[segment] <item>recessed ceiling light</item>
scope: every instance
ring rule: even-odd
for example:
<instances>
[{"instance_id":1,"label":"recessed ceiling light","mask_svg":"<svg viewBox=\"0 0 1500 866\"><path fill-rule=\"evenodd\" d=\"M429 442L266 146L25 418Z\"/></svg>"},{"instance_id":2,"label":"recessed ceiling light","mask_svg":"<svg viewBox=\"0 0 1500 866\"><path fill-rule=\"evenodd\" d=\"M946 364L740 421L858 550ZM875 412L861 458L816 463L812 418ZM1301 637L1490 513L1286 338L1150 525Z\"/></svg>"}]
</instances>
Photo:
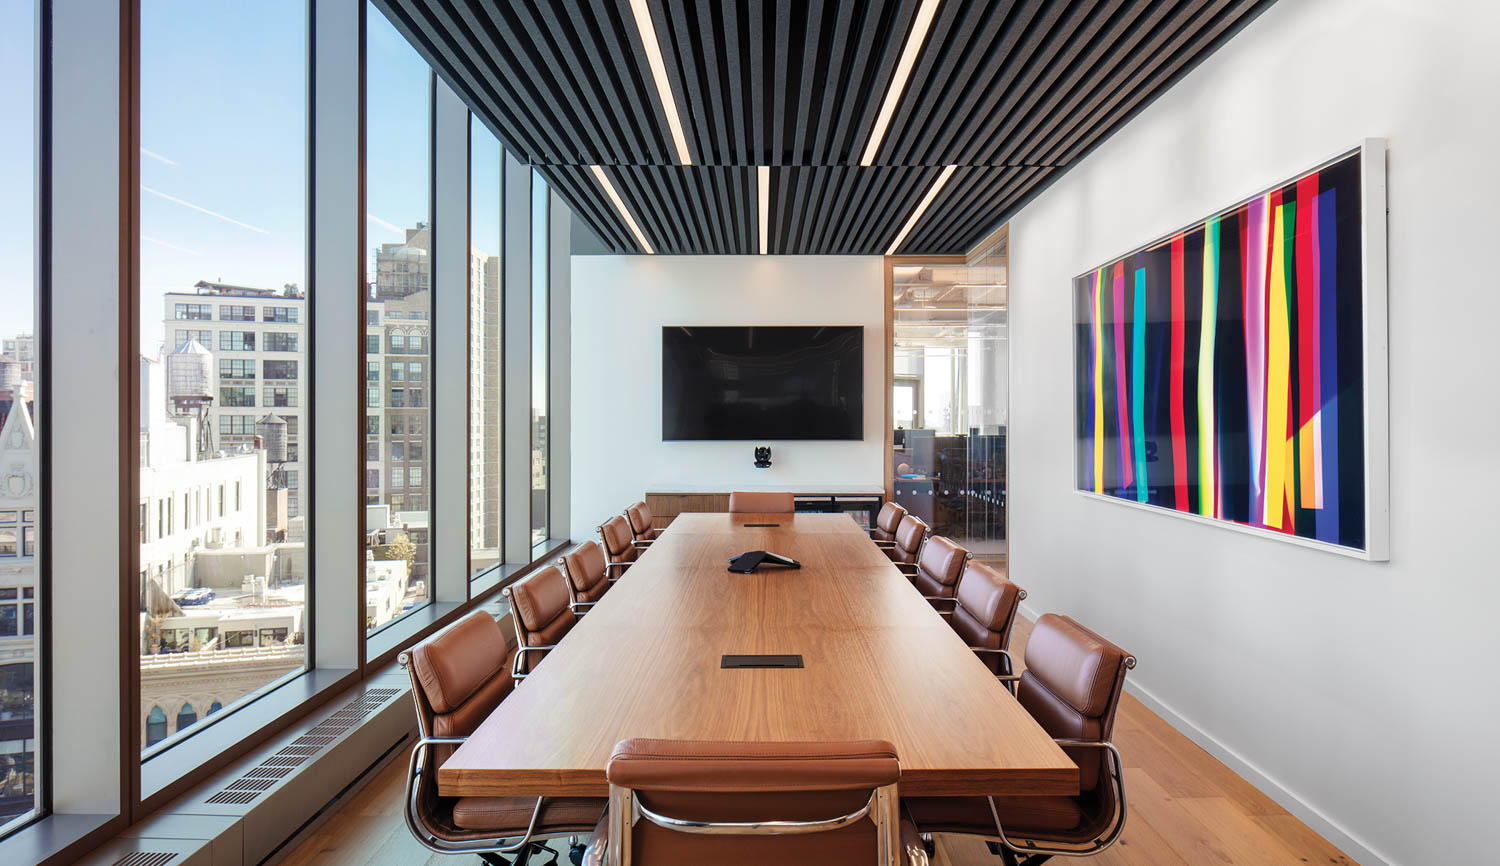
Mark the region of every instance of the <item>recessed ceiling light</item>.
<instances>
[{"instance_id":1,"label":"recessed ceiling light","mask_svg":"<svg viewBox=\"0 0 1500 866\"><path fill-rule=\"evenodd\" d=\"M770 166L760 166L757 168L758 180L759 233L759 252L763 255L768 253L769 208L770 190Z\"/></svg>"},{"instance_id":2,"label":"recessed ceiling light","mask_svg":"<svg viewBox=\"0 0 1500 866\"><path fill-rule=\"evenodd\" d=\"M683 127L672 92L647 0L631 0L631 7L676 150L681 165L692 165Z\"/></svg>"},{"instance_id":3,"label":"recessed ceiling light","mask_svg":"<svg viewBox=\"0 0 1500 866\"><path fill-rule=\"evenodd\" d=\"M615 206L642 247L649 254L654 254L654 250L647 240L634 219L627 209L621 197L603 170L600 165L591 165L590 169Z\"/></svg>"},{"instance_id":4,"label":"recessed ceiling light","mask_svg":"<svg viewBox=\"0 0 1500 866\"><path fill-rule=\"evenodd\" d=\"M861 159L861 166L869 166L873 164L901 96L907 83L938 7L939 0L924 0L917 13L878 115L869 141Z\"/></svg>"},{"instance_id":5,"label":"recessed ceiling light","mask_svg":"<svg viewBox=\"0 0 1500 866\"><path fill-rule=\"evenodd\" d=\"M947 182L957 166L949 164L942 172L924 196L902 229L895 238L887 251L886 255L895 255L897 249L914 227Z\"/></svg>"}]
</instances>

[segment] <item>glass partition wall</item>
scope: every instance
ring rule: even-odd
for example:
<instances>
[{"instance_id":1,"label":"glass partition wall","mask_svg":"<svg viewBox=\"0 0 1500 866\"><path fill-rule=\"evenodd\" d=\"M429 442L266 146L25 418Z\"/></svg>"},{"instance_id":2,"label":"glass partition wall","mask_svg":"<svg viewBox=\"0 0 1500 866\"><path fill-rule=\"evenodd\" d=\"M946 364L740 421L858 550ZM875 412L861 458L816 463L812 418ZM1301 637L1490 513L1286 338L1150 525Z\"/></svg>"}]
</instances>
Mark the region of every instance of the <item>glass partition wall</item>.
<instances>
[{"instance_id":1,"label":"glass partition wall","mask_svg":"<svg viewBox=\"0 0 1500 866\"><path fill-rule=\"evenodd\" d=\"M935 533L954 539L981 560L1003 565L1006 560L1006 435L1008 404L1008 345L1007 246L1004 232L966 261L925 262L908 256L891 262L893 342L892 393L893 450L891 456L894 500L928 523Z\"/></svg>"}]
</instances>

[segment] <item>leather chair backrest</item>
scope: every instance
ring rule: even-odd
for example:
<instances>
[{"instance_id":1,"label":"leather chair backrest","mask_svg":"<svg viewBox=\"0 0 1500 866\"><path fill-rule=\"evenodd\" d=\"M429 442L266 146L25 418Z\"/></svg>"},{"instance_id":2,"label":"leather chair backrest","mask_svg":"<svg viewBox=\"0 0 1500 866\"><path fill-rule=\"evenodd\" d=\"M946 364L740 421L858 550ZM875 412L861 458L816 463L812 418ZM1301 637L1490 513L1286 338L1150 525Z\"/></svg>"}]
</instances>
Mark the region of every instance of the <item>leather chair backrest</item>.
<instances>
[{"instance_id":1,"label":"leather chair backrest","mask_svg":"<svg viewBox=\"0 0 1500 866\"><path fill-rule=\"evenodd\" d=\"M606 577L606 557L603 549L597 542L589 541L576 547L561 558L564 574L572 591L573 599L578 602L594 602L602 598L610 585Z\"/></svg>"},{"instance_id":2,"label":"leather chair backrest","mask_svg":"<svg viewBox=\"0 0 1500 866\"><path fill-rule=\"evenodd\" d=\"M958 582L955 595L956 603L950 624L968 646L994 649L1007 649L1010 635L1022 593L1020 588L991 567L971 560L967 564ZM1001 673L1001 657L994 654L981 654L980 659L995 673Z\"/></svg>"},{"instance_id":3,"label":"leather chair backrest","mask_svg":"<svg viewBox=\"0 0 1500 866\"><path fill-rule=\"evenodd\" d=\"M633 562L639 554L632 543L633 536L628 523L623 516L616 516L607 521L598 528L606 552L611 562Z\"/></svg>"},{"instance_id":4,"label":"leather chair backrest","mask_svg":"<svg viewBox=\"0 0 1500 866\"><path fill-rule=\"evenodd\" d=\"M552 646L558 644L578 620L569 606L569 598L565 579L558 568L550 565L539 569L509 587L513 615L517 624L522 646ZM522 673L532 670L546 653L523 653Z\"/></svg>"},{"instance_id":5,"label":"leather chair backrest","mask_svg":"<svg viewBox=\"0 0 1500 866\"><path fill-rule=\"evenodd\" d=\"M468 736L515 687L510 665L516 648L515 637L506 633L491 615L482 610L476 610L409 650L408 665L421 721L431 736Z\"/></svg>"},{"instance_id":6,"label":"leather chair backrest","mask_svg":"<svg viewBox=\"0 0 1500 866\"><path fill-rule=\"evenodd\" d=\"M895 533L902 519L907 515L905 508L893 501L884 504L878 514L875 522L877 529L891 536Z\"/></svg>"},{"instance_id":7,"label":"leather chair backrest","mask_svg":"<svg viewBox=\"0 0 1500 866\"><path fill-rule=\"evenodd\" d=\"M1052 737L1103 740L1110 739L1130 655L1119 647L1067 617L1054 614L1040 616L1029 635L1024 657L1026 668L1018 684L1017 700ZM1106 752L1101 749L1064 749L1080 768L1080 789L1085 795L1095 791L1106 778Z\"/></svg>"},{"instance_id":8,"label":"leather chair backrest","mask_svg":"<svg viewBox=\"0 0 1500 866\"><path fill-rule=\"evenodd\" d=\"M967 550L946 537L932 536L921 548L914 583L924 596L948 598L953 597L959 578L970 555Z\"/></svg>"},{"instance_id":9,"label":"leather chair backrest","mask_svg":"<svg viewBox=\"0 0 1500 866\"><path fill-rule=\"evenodd\" d=\"M610 784L631 789L644 807L668 817L717 822L751 822L759 820L821 820L857 811L868 802L876 788L896 783L900 773L896 752L891 744L880 740L814 743L718 742L629 739L616 745L606 770ZM635 863L712 863L718 866L747 866L774 862L778 865L875 863L877 837L873 820L860 820L837 830L807 834L758 836L687 834L658 826L643 818L635 823L631 838Z\"/></svg>"},{"instance_id":10,"label":"leather chair backrest","mask_svg":"<svg viewBox=\"0 0 1500 866\"><path fill-rule=\"evenodd\" d=\"M643 540L650 537L654 519L651 511L644 501L640 501L626 508L624 513L634 537Z\"/></svg>"},{"instance_id":11,"label":"leather chair backrest","mask_svg":"<svg viewBox=\"0 0 1500 866\"><path fill-rule=\"evenodd\" d=\"M789 492L739 492L730 492L729 509L730 513L793 513L795 509L795 496Z\"/></svg>"},{"instance_id":12,"label":"leather chair backrest","mask_svg":"<svg viewBox=\"0 0 1500 866\"><path fill-rule=\"evenodd\" d=\"M908 514L902 518L897 529L895 539L896 554L901 561L915 562L923 541L929 530L927 524L920 518L915 515Z\"/></svg>"}]
</instances>

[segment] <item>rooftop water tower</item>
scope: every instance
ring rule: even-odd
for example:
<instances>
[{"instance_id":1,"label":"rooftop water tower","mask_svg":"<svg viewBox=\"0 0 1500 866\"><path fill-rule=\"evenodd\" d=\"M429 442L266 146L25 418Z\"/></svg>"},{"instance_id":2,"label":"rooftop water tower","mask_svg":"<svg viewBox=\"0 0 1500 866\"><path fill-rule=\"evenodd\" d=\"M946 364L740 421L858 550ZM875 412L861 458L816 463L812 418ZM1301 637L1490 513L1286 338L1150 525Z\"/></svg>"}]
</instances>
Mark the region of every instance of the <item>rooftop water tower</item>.
<instances>
[{"instance_id":1,"label":"rooftop water tower","mask_svg":"<svg viewBox=\"0 0 1500 866\"><path fill-rule=\"evenodd\" d=\"M269 468L267 483L267 490L282 489L287 485L284 466L288 458L287 431L288 425L286 421L274 413L270 413L257 421L255 427L256 434L266 455L266 461Z\"/></svg>"},{"instance_id":2,"label":"rooftop water tower","mask_svg":"<svg viewBox=\"0 0 1500 866\"><path fill-rule=\"evenodd\" d=\"M165 357L168 409L173 416L180 418L196 418L197 444L196 455L208 454L214 448L210 412L214 397L212 369L214 356L197 340L188 340Z\"/></svg>"}]
</instances>

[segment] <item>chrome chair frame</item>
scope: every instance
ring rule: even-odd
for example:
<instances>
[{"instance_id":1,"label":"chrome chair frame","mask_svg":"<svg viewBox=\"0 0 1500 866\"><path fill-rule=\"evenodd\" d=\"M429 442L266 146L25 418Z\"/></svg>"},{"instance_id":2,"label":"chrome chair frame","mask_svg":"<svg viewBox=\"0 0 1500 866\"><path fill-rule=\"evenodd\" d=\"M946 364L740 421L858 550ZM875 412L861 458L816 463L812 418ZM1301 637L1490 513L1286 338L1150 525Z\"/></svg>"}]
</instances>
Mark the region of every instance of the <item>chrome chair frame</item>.
<instances>
[{"instance_id":1,"label":"chrome chair frame","mask_svg":"<svg viewBox=\"0 0 1500 866\"><path fill-rule=\"evenodd\" d=\"M537 834L536 828L545 799L539 796L526 830L519 838L512 836L495 836L460 842L444 840L422 819L419 808L428 752L433 746L448 745L458 746L467 741L468 737L437 737L430 733L419 695L420 684L410 664L409 650L398 655L398 662L411 679L411 694L417 717L419 738L413 747L409 760L403 802L403 818L408 829L423 847L436 853L448 855L476 855L491 863L503 863L496 855L524 854L529 856L542 840L576 836L577 831Z\"/></svg>"},{"instance_id":2,"label":"chrome chair frame","mask_svg":"<svg viewBox=\"0 0 1500 866\"><path fill-rule=\"evenodd\" d=\"M753 822L708 822L662 815L642 805L634 790L611 784L610 792L608 849L601 858L594 845L590 846L585 862L591 866L632 866L632 831L635 824L642 818L662 828L677 832L707 835L745 835L764 836L809 834L836 830L868 817L876 824L878 841L876 863L895 866L901 862L901 847L899 799L896 784L876 787L865 804L853 812L828 818L803 821L770 820ZM913 866L925 866L925 850L920 864L913 860Z\"/></svg>"},{"instance_id":3,"label":"chrome chair frame","mask_svg":"<svg viewBox=\"0 0 1500 866\"><path fill-rule=\"evenodd\" d=\"M1015 682L1020 678L1011 674L1015 669L1014 660L1006 648L969 647L977 654L997 654L1004 659L1005 667L1004 672L995 676L1014 694L1016 689ZM940 616L952 618L958 605L957 595L952 598L924 596L924 600L932 604L945 602L954 604L954 609L936 611ZM1018 588L1017 605L1028 597L1027 590ZM1006 641L1008 645L1010 634L1006 633ZM1134 666L1133 658L1127 668ZM1012 613L1012 629L1015 614Z\"/></svg>"}]
</instances>

